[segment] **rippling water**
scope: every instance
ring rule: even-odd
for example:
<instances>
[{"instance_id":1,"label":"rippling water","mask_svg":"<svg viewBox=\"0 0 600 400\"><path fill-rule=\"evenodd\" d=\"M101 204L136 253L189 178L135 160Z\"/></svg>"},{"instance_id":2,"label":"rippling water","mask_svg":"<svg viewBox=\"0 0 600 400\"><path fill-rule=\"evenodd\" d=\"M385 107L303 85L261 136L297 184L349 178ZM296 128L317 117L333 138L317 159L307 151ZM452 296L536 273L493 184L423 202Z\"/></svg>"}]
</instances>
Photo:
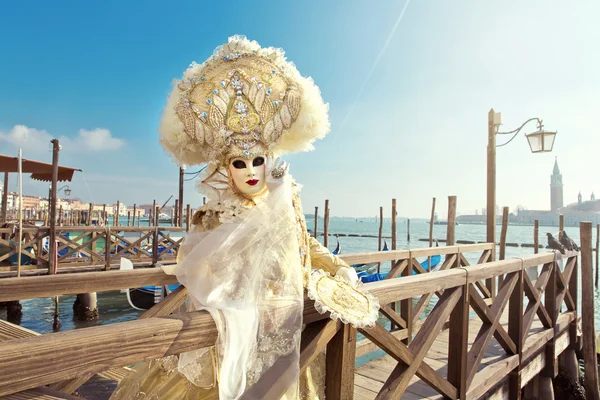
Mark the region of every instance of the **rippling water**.
<instances>
[{"instance_id":1,"label":"rippling water","mask_svg":"<svg viewBox=\"0 0 600 400\"><path fill-rule=\"evenodd\" d=\"M84 322L77 322L73 320L72 305L76 296L60 296L59 301L59 308L62 331L96 325L108 324L136 319L140 312L130 308L124 295L118 291L98 293L98 306L100 317L98 321L88 323ZM28 328L41 333L51 333L54 313L54 298L43 298L22 301L23 313L21 325ZM369 235L377 235L379 224L374 220L348 220L330 220L330 233ZM406 242L406 225L402 220L397 223L398 249L426 247L429 243L417 240L428 237L429 226L426 222L411 221L411 242ZM378 238L350 237L340 237L340 242L343 254L360 252L377 251ZM476 241L485 241L485 225L457 225L456 230L456 239ZM533 243L533 226L508 226L507 242L520 243ZM507 247L506 252L506 257L520 257L533 254L533 248ZM446 233L446 226L440 225L434 225L434 238L445 239ZM540 227L540 243L546 245L545 233L550 232L554 234L559 229ZM567 234L579 244L579 228L566 228ZM600 303L596 295L596 326L600 328ZM391 236L391 231L390 221L385 221L383 230L384 236ZM466 254L468 261L472 263L477 262L480 254ZM330 237L329 244L330 249L334 249L336 245L335 237ZM314 227L314 221L308 220L307 224L310 230ZM319 221L318 231L322 231L323 221ZM500 235L500 229L498 225L497 239ZM389 247L392 241L387 239ZM541 253L548 250L540 249ZM0 318L6 318L1 313Z\"/></svg>"}]
</instances>

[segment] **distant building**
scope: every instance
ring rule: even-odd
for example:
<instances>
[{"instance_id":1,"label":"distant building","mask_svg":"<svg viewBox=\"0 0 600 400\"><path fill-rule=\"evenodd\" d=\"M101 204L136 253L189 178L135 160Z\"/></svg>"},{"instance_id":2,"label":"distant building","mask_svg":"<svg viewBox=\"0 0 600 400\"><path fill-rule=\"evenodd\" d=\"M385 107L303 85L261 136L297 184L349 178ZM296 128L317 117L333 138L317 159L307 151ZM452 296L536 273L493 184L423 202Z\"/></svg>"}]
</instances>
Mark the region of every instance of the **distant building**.
<instances>
[{"instance_id":1,"label":"distant building","mask_svg":"<svg viewBox=\"0 0 600 400\"><path fill-rule=\"evenodd\" d=\"M560 215L564 215L565 226L578 226L580 222L588 221L594 224L600 224L600 200L596 200L594 193L592 193L589 200L584 201L580 191L577 197L577 202L564 206L563 199L563 179L558 164L557 159L555 159L550 185L550 210L528 210L520 209L514 214L509 215L509 223L514 224L533 225L536 219L541 226L558 226ZM485 215L462 215L457 217L458 223L473 224L486 224L486 219ZM497 223L501 223L501 214L497 214Z\"/></svg>"},{"instance_id":2,"label":"distant building","mask_svg":"<svg viewBox=\"0 0 600 400\"><path fill-rule=\"evenodd\" d=\"M40 209L40 203L43 198L36 196L23 195L22 198L23 205L22 206L23 209ZM7 209L17 209L19 206L19 198L18 193L14 192L8 192L8 202Z\"/></svg>"},{"instance_id":3,"label":"distant building","mask_svg":"<svg viewBox=\"0 0 600 400\"><path fill-rule=\"evenodd\" d=\"M551 189L551 211L557 211L563 207L563 186L562 175L560 172L557 161L557 157L556 156L552 175L551 176L550 191Z\"/></svg>"}]
</instances>

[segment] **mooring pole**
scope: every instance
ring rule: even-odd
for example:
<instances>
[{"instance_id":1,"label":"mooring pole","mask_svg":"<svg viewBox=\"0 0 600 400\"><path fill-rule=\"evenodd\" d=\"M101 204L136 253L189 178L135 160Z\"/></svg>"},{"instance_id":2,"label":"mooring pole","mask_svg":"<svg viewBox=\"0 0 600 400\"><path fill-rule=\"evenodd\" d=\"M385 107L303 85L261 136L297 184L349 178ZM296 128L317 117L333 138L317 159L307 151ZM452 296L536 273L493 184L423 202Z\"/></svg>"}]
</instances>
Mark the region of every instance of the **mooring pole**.
<instances>
[{"instance_id":1,"label":"mooring pole","mask_svg":"<svg viewBox=\"0 0 600 400\"><path fill-rule=\"evenodd\" d=\"M58 139L53 139L51 142L53 146L52 167L52 178L50 190L50 202L49 206L50 210L49 220L50 230L49 253L49 274L55 274L57 270L56 249L56 203L57 191L58 169L60 145Z\"/></svg>"}]
</instances>

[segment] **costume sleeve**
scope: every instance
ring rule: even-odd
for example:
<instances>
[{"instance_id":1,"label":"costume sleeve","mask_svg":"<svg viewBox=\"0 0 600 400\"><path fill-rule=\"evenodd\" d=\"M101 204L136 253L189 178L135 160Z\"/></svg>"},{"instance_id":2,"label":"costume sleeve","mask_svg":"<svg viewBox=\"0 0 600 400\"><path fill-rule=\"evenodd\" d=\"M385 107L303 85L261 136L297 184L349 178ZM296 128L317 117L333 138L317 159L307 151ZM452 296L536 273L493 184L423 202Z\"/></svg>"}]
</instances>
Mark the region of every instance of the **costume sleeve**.
<instances>
[{"instance_id":1,"label":"costume sleeve","mask_svg":"<svg viewBox=\"0 0 600 400\"><path fill-rule=\"evenodd\" d=\"M203 237L203 233L207 231L199 224L192 227L192 228L183 239L177 252L176 260L176 264L178 264L187 256L199 239ZM194 238L195 240L190 239Z\"/></svg>"},{"instance_id":2,"label":"costume sleeve","mask_svg":"<svg viewBox=\"0 0 600 400\"><path fill-rule=\"evenodd\" d=\"M344 267L348 267L347 263L337 256L333 254L316 239L311 236L309 240L310 249L310 253L312 268L317 269L321 269L328 272L332 275L336 274L339 268Z\"/></svg>"}]
</instances>

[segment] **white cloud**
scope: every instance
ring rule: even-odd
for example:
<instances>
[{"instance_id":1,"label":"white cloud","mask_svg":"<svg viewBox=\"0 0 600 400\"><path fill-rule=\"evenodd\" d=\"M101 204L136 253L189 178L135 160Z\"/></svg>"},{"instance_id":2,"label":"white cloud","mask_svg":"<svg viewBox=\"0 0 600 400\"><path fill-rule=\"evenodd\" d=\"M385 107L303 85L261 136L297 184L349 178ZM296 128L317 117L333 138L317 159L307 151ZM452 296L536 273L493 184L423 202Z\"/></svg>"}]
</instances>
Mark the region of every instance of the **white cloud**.
<instances>
[{"instance_id":1,"label":"white cloud","mask_svg":"<svg viewBox=\"0 0 600 400\"><path fill-rule=\"evenodd\" d=\"M92 151L113 150L118 149L124 146L125 142L123 139L115 138L108 129L100 128L92 130L80 129L78 136L74 141L75 144L81 148Z\"/></svg>"},{"instance_id":2,"label":"white cloud","mask_svg":"<svg viewBox=\"0 0 600 400\"><path fill-rule=\"evenodd\" d=\"M0 142L7 142L17 148L21 148L26 151L39 152L47 151L50 147L50 140L54 137L44 130L39 130L34 128L30 128L24 125L15 125L9 132L0 132Z\"/></svg>"},{"instance_id":3,"label":"white cloud","mask_svg":"<svg viewBox=\"0 0 600 400\"><path fill-rule=\"evenodd\" d=\"M109 129L98 128L92 130L80 129L77 136L73 138L65 136L58 137L63 149L68 152L74 150L78 152L113 150L121 148L125 145L125 140L113 137ZM15 125L10 131L6 132L0 131L0 143L6 142L15 148L21 148L25 151L34 153L47 152L50 148L50 141L57 137L44 130L40 130L22 125ZM0 146L4 152L4 146Z\"/></svg>"}]
</instances>

